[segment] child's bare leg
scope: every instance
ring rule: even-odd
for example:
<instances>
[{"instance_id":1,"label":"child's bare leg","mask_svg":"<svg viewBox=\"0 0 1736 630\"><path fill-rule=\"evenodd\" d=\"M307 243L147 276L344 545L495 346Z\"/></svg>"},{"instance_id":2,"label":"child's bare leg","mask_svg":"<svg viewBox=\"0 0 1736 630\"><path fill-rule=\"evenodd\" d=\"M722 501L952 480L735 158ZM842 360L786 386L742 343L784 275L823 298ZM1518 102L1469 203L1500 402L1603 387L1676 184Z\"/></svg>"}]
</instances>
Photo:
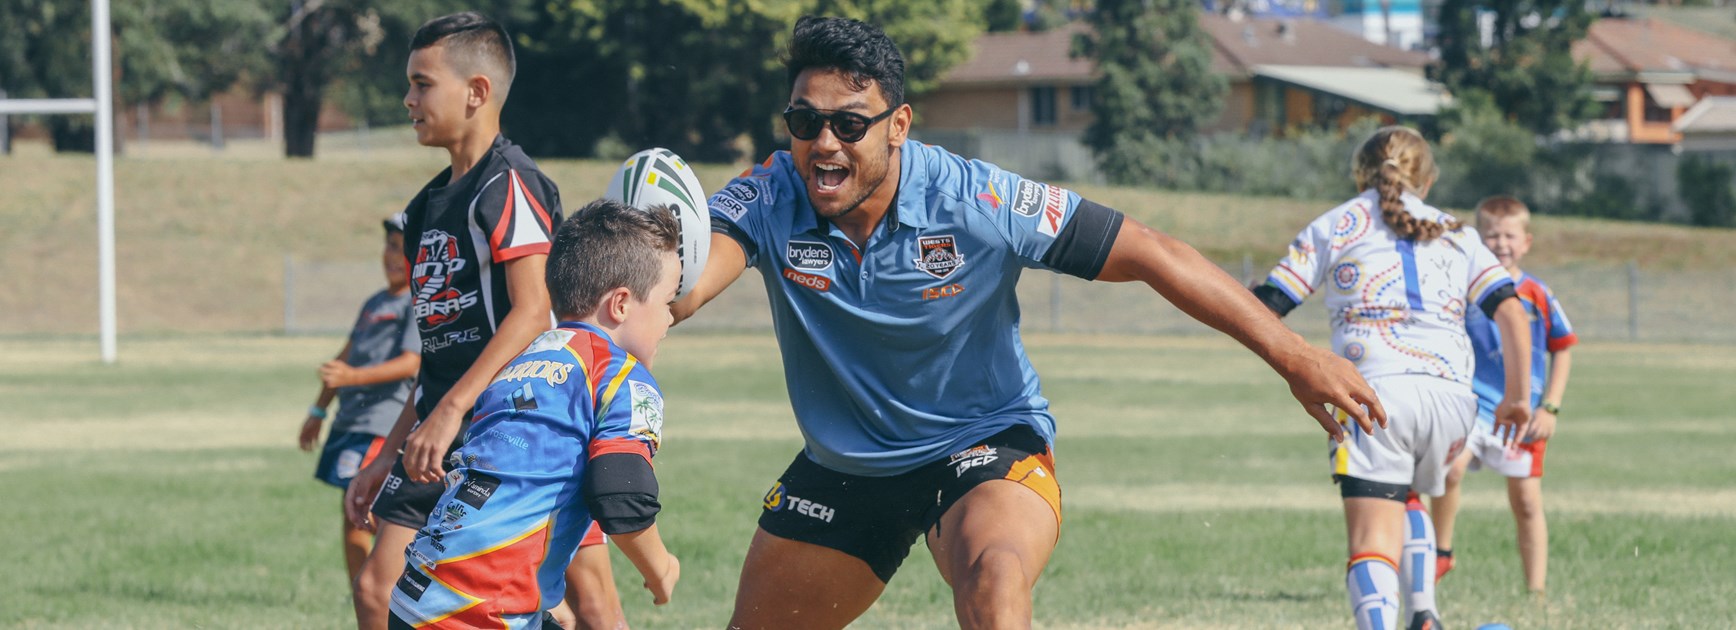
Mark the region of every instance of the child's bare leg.
<instances>
[{"instance_id":1,"label":"child's bare leg","mask_svg":"<svg viewBox=\"0 0 1736 630\"><path fill-rule=\"evenodd\" d=\"M627 626L614 581L610 559L609 544L597 544L583 546L579 548L567 570L567 588L565 604L571 606L577 619L577 628L583 630L625 630Z\"/></svg>"},{"instance_id":2,"label":"child's bare leg","mask_svg":"<svg viewBox=\"0 0 1736 630\"><path fill-rule=\"evenodd\" d=\"M342 514L340 509L342 544L349 580L353 585L359 573L373 543L373 537L372 533L356 527Z\"/></svg>"},{"instance_id":3,"label":"child's bare leg","mask_svg":"<svg viewBox=\"0 0 1736 630\"><path fill-rule=\"evenodd\" d=\"M1451 467L1445 481L1445 492L1441 495L1430 498L1430 513L1439 549L1452 549L1455 522L1461 499L1460 485L1472 456L1467 449L1460 454Z\"/></svg>"},{"instance_id":4,"label":"child's bare leg","mask_svg":"<svg viewBox=\"0 0 1736 630\"><path fill-rule=\"evenodd\" d=\"M405 566L405 550L415 538L416 530L382 520L379 524L379 532L372 550L368 555L356 579L353 597L359 630L386 630L388 624L390 595Z\"/></svg>"},{"instance_id":5,"label":"child's bare leg","mask_svg":"<svg viewBox=\"0 0 1736 630\"><path fill-rule=\"evenodd\" d=\"M1508 495L1516 526L1518 547L1522 562L1527 588L1534 593L1543 593L1546 585L1548 552L1548 530L1541 497L1541 477L1509 478L1508 483Z\"/></svg>"}]
</instances>

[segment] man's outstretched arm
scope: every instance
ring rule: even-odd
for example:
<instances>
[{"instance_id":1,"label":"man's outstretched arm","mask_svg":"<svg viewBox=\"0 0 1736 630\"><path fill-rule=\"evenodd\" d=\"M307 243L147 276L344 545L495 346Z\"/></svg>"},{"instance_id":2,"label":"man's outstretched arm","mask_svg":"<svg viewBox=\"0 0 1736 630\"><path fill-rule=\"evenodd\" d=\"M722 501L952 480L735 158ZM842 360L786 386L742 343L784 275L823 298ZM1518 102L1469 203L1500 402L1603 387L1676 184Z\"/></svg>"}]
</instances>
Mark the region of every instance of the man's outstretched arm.
<instances>
[{"instance_id":1,"label":"man's outstretched arm","mask_svg":"<svg viewBox=\"0 0 1736 630\"><path fill-rule=\"evenodd\" d=\"M1097 280L1113 282L1143 281L1189 316L1228 335L1256 353L1289 383L1292 394L1334 439L1343 440L1343 429L1325 405L1332 405L1356 421L1367 432L1372 432L1375 423L1386 427L1386 413L1371 388L1349 361L1311 345L1292 331L1245 288L1187 244L1128 217L1119 232Z\"/></svg>"},{"instance_id":2,"label":"man's outstretched arm","mask_svg":"<svg viewBox=\"0 0 1736 630\"><path fill-rule=\"evenodd\" d=\"M675 302L672 308L673 321L678 324L694 314L697 310L720 294L738 278L746 268L746 255L741 245L733 238L724 234L712 232L706 266L692 291Z\"/></svg>"}]
</instances>

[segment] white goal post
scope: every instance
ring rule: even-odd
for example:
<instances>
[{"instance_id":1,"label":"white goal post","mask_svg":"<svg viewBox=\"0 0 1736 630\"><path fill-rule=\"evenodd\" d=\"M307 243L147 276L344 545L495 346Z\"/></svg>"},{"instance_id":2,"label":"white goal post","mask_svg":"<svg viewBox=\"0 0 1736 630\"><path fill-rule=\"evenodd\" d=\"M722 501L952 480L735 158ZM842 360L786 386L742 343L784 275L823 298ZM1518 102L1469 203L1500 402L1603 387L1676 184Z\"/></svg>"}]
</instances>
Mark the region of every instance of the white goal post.
<instances>
[{"instance_id":1,"label":"white goal post","mask_svg":"<svg viewBox=\"0 0 1736 630\"><path fill-rule=\"evenodd\" d=\"M97 188L97 213L99 268L99 313L101 360L110 365L117 359L113 169L113 117L111 45L112 31L109 10L109 0L91 0L91 39L92 43L93 99L0 99L0 116L11 114L93 114L95 118L95 145Z\"/></svg>"}]
</instances>

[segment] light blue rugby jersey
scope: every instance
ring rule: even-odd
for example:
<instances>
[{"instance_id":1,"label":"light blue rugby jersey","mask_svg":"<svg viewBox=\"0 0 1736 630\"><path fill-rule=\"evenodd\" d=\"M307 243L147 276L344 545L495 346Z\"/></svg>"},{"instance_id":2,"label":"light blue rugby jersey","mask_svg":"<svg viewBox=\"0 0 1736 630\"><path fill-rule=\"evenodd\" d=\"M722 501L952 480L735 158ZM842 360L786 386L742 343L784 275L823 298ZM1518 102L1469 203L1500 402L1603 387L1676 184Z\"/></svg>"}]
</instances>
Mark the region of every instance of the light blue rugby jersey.
<instances>
[{"instance_id":1,"label":"light blue rugby jersey","mask_svg":"<svg viewBox=\"0 0 1736 630\"><path fill-rule=\"evenodd\" d=\"M1014 290L1024 268L1051 268L1041 262L1082 201L1074 192L1022 178L986 162L968 160L939 148L911 141L903 145L897 203L859 251L841 230L816 216L789 153L781 151L733 181L709 200L715 231L735 237L765 280L791 401L810 458L829 469L865 476L893 476L934 461L1012 426L1026 424L1052 444L1056 426L1019 336L1020 313Z\"/></svg>"}]
</instances>

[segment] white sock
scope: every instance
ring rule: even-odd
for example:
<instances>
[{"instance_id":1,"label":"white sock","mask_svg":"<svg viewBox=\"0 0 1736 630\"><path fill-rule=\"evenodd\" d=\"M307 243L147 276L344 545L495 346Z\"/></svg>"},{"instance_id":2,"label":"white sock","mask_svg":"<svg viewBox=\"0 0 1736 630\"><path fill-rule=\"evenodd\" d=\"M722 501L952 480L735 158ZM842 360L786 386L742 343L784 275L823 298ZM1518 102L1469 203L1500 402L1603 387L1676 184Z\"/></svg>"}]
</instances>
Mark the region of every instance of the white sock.
<instances>
[{"instance_id":1,"label":"white sock","mask_svg":"<svg viewBox=\"0 0 1736 630\"><path fill-rule=\"evenodd\" d=\"M1396 630L1399 626L1399 604L1398 597L1400 589L1397 571L1391 560L1379 554L1360 554L1352 558L1347 571L1346 584L1353 613L1358 630Z\"/></svg>"},{"instance_id":2,"label":"white sock","mask_svg":"<svg viewBox=\"0 0 1736 630\"><path fill-rule=\"evenodd\" d=\"M1413 616L1420 611L1437 612L1435 594L1436 546L1434 529L1429 515L1422 507L1420 502L1409 502L1405 516L1405 541L1401 563L1400 578L1407 608L1406 616Z\"/></svg>"}]
</instances>

